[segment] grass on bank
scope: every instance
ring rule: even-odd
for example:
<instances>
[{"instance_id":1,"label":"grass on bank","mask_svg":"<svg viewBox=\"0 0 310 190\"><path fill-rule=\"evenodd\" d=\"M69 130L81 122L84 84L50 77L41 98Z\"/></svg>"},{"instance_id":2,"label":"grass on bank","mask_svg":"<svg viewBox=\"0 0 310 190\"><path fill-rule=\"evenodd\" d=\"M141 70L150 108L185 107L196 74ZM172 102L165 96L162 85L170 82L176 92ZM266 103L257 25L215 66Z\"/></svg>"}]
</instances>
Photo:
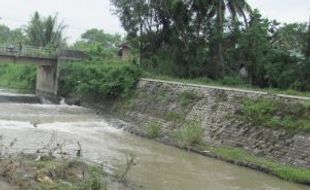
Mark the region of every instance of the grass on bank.
<instances>
[{"instance_id":1,"label":"grass on bank","mask_svg":"<svg viewBox=\"0 0 310 190\"><path fill-rule=\"evenodd\" d=\"M159 123L156 123L152 122L154 123L149 123L146 127L147 135L148 137L154 139L159 137L161 133L162 127Z\"/></svg>"},{"instance_id":2,"label":"grass on bank","mask_svg":"<svg viewBox=\"0 0 310 190\"><path fill-rule=\"evenodd\" d=\"M259 88L255 86L249 84L237 77L232 77L228 76L223 78L223 79L217 81L206 77L197 78L193 79L177 78L169 76L161 75L156 75L148 72L144 72L142 77L148 78L171 81L186 83L189 83L201 85L205 85L217 87L227 87L238 88L246 90L262 91L263 92L274 94L280 94L296 96L301 96L310 97L310 92L305 92L297 91L292 89L282 90L284 89L268 88Z\"/></svg>"},{"instance_id":3,"label":"grass on bank","mask_svg":"<svg viewBox=\"0 0 310 190\"><path fill-rule=\"evenodd\" d=\"M188 149L192 146L201 144L203 139L203 134L204 130L202 126L200 121L196 120L192 120L194 121L189 121L187 122L176 131L174 132L173 136L176 141L179 145L180 146Z\"/></svg>"},{"instance_id":4,"label":"grass on bank","mask_svg":"<svg viewBox=\"0 0 310 190\"><path fill-rule=\"evenodd\" d=\"M284 128L293 131L302 131L310 133L310 102L295 104L289 104L281 102L278 100L273 100L261 98L259 99L246 99L242 101L241 106L241 113L240 111L241 118L245 121L254 123L256 125L262 125L266 127L280 128Z\"/></svg>"},{"instance_id":5,"label":"grass on bank","mask_svg":"<svg viewBox=\"0 0 310 190\"><path fill-rule=\"evenodd\" d=\"M203 142L203 136L204 130L199 120L194 120L192 121L188 121L180 128L173 132L171 135L175 141L181 148L185 148L190 151L191 148L202 151L208 150L213 154L225 160L229 160L238 161L247 164L258 166L262 168L268 169L272 174L284 180L292 182L306 184L310 184L310 170L306 169L289 166L284 165L278 162L254 155L240 148L230 147L216 147L208 145Z\"/></svg>"},{"instance_id":6,"label":"grass on bank","mask_svg":"<svg viewBox=\"0 0 310 190\"><path fill-rule=\"evenodd\" d=\"M28 65L16 64L10 63L12 64L1 64L0 67L0 86L8 88L12 88L17 89L28 91L32 91L35 89L36 79L36 75L37 69L35 65Z\"/></svg>"},{"instance_id":7,"label":"grass on bank","mask_svg":"<svg viewBox=\"0 0 310 190\"><path fill-rule=\"evenodd\" d=\"M37 161L33 158L29 157L14 157L16 158L4 159L0 159L0 174L6 178L11 184L19 186L22 189L45 190L49 189L50 190L106 190L106 180L105 182L106 175L101 167L89 165L79 160L66 160L68 161L61 160L49 159Z\"/></svg>"},{"instance_id":8,"label":"grass on bank","mask_svg":"<svg viewBox=\"0 0 310 190\"><path fill-rule=\"evenodd\" d=\"M219 156L225 159L243 162L243 163L247 163L254 164L263 168L265 168L269 169L272 174L278 177L287 181L306 184L310 184L310 170L308 169L299 168L287 166L281 164L261 157L255 156L243 150L238 148L226 147L221 147L211 148L207 145L207 149Z\"/></svg>"},{"instance_id":9,"label":"grass on bank","mask_svg":"<svg viewBox=\"0 0 310 190\"><path fill-rule=\"evenodd\" d=\"M182 93L178 95L178 102L180 102L181 106L184 108L189 107L187 106L191 105L199 100L200 98L195 92L191 91L186 91L182 92Z\"/></svg>"}]
</instances>

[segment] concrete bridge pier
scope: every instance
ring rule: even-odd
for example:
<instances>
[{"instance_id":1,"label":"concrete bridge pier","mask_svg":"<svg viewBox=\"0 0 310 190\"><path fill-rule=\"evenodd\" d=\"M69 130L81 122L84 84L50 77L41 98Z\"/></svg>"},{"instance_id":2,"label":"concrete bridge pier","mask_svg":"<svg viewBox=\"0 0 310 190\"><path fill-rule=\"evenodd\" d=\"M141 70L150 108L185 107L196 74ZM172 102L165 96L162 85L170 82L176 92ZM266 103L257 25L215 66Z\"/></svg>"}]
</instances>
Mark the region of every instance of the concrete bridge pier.
<instances>
[{"instance_id":1,"label":"concrete bridge pier","mask_svg":"<svg viewBox=\"0 0 310 190\"><path fill-rule=\"evenodd\" d=\"M84 53L80 51L66 50L46 49L31 47L23 47L22 49L18 49L4 46L0 46L0 63L33 64L37 65L36 93L36 95L46 98L54 102L58 102L59 100L57 95L58 89L59 69L59 65L69 61L69 62L80 61L86 57Z\"/></svg>"},{"instance_id":2,"label":"concrete bridge pier","mask_svg":"<svg viewBox=\"0 0 310 190\"><path fill-rule=\"evenodd\" d=\"M37 70L36 89L36 95L48 98L52 100L56 100L57 99L58 83L58 72L59 74L58 68L58 64L56 61L54 64L50 65L38 65Z\"/></svg>"}]
</instances>

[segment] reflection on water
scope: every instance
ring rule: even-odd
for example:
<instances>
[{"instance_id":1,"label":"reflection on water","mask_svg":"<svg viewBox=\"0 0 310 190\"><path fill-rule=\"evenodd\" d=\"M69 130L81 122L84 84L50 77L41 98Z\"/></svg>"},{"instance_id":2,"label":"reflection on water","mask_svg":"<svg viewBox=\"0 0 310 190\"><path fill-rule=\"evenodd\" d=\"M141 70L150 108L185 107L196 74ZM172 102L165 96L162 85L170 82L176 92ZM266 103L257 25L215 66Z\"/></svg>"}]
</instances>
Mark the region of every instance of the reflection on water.
<instances>
[{"instance_id":1,"label":"reflection on water","mask_svg":"<svg viewBox=\"0 0 310 190\"><path fill-rule=\"evenodd\" d=\"M244 168L235 166L227 163L183 151L152 141L131 135L116 128L112 127L113 120L107 120L98 116L91 110L84 108L62 105L18 104L4 103L0 105L0 135L4 135L6 144L16 137L18 141L13 151L17 151L32 152L46 144L53 135L56 142L65 142L65 149L73 153L77 148L77 140L82 143L83 157L89 160L101 163L110 171L120 164L124 162L124 153L131 152L135 154L137 158L137 164L130 173L130 179L137 184L142 184L146 189L155 190L309 190L309 187L288 183L267 175ZM36 122L36 127L32 124Z\"/></svg>"}]
</instances>

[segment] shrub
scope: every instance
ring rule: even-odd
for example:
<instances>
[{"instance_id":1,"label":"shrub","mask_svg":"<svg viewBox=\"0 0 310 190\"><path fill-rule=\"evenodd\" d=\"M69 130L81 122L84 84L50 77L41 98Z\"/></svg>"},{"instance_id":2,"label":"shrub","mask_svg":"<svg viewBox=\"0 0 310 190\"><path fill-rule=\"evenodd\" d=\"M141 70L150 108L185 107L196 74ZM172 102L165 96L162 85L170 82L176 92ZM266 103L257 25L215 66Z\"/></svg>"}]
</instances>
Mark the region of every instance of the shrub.
<instances>
[{"instance_id":1,"label":"shrub","mask_svg":"<svg viewBox=\"0 0 310 190\"><path fill-rule=\"evenodd\" d=\"M164 119L168 121L175 122L180 122L184 121L184 117L185 117L183 114L175 112L168 112L164 115Z\"/></svg>"},{"instance_id":2,"label":"shrub","mask_svg":"<svg viewBox=\"0 0 310 190\"><path fill-rule=\"evenodd\" d=\"M161 132L162 126L160 124L156 123L151 123L147 125L147 135L151 138L155 138L159 137Z\"/></svg>"},{"instance_id":3,"label":"shrub","mask_svg":"<svg viewBox=\"0 0 310 190\"><path fill-rule=\"evenodd\" d=\"M241 111L242 118L246 121L252 122L258 125L262 125L268 127L281 127L293 130L302 130L310 133L310 110L307 102L304 104L291 104L287 103L287 104L274 100L265 99L261 99L255 100L247 99L242 102Z\"/></svg>"},{"instance_id":4,"label":"shrub","mask_svg":"<svg viewBox=\"0 0 310 190\"><path fill-rule=\"evenodd\" d=\"M36 80L36 66L32 65L24 65L12 64L9 64L5 65L0 65L0 84L1 86L13 88L27 90L35 90Z\"/></svg>"},{"instance_id":5,"label":"shrub","mask_svg":"<svg viewBox=\"0 0 310 190\"><path fill-rule=\"evenodd\" d=\"M176 131L175 136L177 143L182 147L187 147L189 150L190 146L197 145L198 145L202 143L204 129L203 128L200 121L195 121L197 120L188 122L178 130Z\"/></svg>"},{"instance_id":6,"label":"shrub","mask_svg":"<svg viewBox=\"0 0 310 190\"><path fill-rule=\"evenodd\" d=\"M243 115L251 121L257 124L261 124L265 122L266 120L270 120L271 119L270 117L274 114L277 109L277 106L275 102L270 100L264 99L256 100L252 100L248 99L244 101L242 105L242 111Z\"/></svg>"},{"instance_id":7,"label":"shrub","mask_svg":"<svg viewBox=\"0 0 310 190\"><path fill-rule=\"evenodd\" d=\"M59 85L60 89L60 95L66 96L72 94L77 94L81 97L86 96L90 96L96 99L103 98L115 98L126 95L132 90L139 79L140 75L140 71L135 65L129 64L100 64L98 63L92 64L74 63L65 65L61 70L61 77Z\"/></svg>"},{"instance_id":8,"label":"shrub","mask_svg":"<svg viewBox=\"0 0 310 190\"><path fill-rule=\"evenodd\" d=\"M195 92L189 91L184 91L186 92L182 92L178 97L178 101L180 102L181 106L185 108L186 107L192 104L199 99L199 97Z\"/></svg>"},{"instance_id":9,"label":"shrub","mask_svg":"<svg viewBox=\"0 0 310 190\"><path fill-rule=\"evenodd\" d=\"M220 80L220 82L222 85L233 86L242 86L246 85L246 82L244 81L239 77L225 76L224 78Z\"/></svg>"}]
</instances>

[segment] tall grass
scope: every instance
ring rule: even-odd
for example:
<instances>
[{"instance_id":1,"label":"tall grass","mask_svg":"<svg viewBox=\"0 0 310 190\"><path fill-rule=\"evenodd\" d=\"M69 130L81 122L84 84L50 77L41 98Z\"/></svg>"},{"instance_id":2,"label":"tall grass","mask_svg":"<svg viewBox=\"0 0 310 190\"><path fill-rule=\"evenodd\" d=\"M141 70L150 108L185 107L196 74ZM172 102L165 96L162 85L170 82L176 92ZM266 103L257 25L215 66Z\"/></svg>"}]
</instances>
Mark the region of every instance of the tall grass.
<instances>
[{"instance_id":1,"label":"tall grass","mask_svg":"<svg viewBox=\"0 0 310 190\"><path fill-rule=\"evenodd\" d=\"M203 139L203 134L204 130L200 121L194 120L186 123L179 129L176 131L174 135L175 139L179 145L180 146L186 148L188 148L189 151L191 146L192 146L201 144Z\"/></svg>"},{"instance_id":2,"label":"tall grass","mask_svg":"<svg viewBox=\"0 0 310 190\"><path fill-rule=\"evenodd\" d=\"M296 131L301 131L310 132L310 109L309 102L302 104L301 103L297 104L290 104L281 102L276 100L272 100L266 99L261 98L256 100L250 99L245 99L242 103L241 108L241 112L242 118L246 121L250 121L257 125L262 125L267 127L271 127L284 128Z\"/></svg>"},{"instance_id":3,"label":"tall grass","mask_svg":"<svg viewBox=\"0 0 310 190\"><path fill-rule=\"evenodd\" d=\"M160 124L156 123L151 123L147 125L146 128L148 137L155 139L155 138L159 137L162 129L162 126Z\"/></svg>"},{"instance_id":4,"label":"tall grass","mask_svg":"<svg viewBox=\"0 0 310 190\"><path fill-rule=\"evenodd\" d=\"M36 66L34 65L28 65L8 64L3 64L5 65L0 65L0 86L5 87L19 89L25 90L29 90L33 91L35 89L36 81Z\"/></svg>"}]
</instances>

